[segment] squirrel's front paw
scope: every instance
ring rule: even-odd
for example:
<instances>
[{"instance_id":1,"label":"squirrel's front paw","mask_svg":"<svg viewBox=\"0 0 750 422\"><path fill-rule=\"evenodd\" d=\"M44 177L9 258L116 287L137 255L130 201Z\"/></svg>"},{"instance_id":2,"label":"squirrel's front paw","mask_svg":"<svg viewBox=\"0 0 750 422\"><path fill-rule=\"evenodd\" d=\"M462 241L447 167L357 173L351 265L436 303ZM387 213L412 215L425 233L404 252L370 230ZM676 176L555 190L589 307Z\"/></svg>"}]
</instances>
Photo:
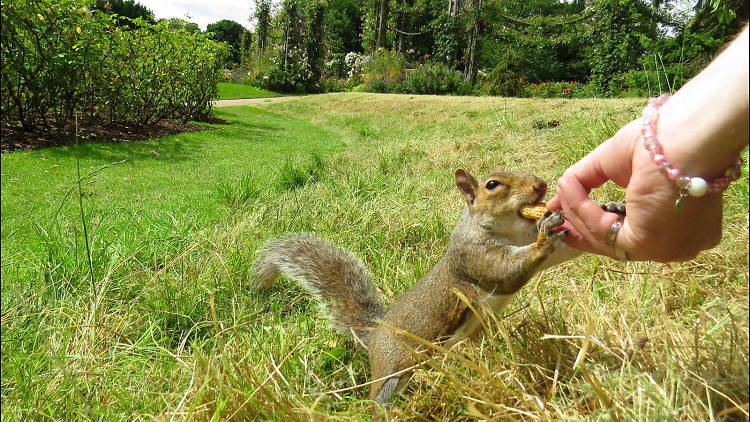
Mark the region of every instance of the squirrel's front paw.
<instances>
[{"instance_id":1,"label":"squirrel's front paw","mask_svg":"<svg viewBox=\"0 0 750 422\"><path fill-rule=\"evenodd\" d=\"M552 241L559 239L567 235L568 231L564 230L553 233L553 230L563 224L564 220L561 211L552 212L548 211L537 222L537 227L540 238L545 237Z\"/></svg>"}]
</instances>

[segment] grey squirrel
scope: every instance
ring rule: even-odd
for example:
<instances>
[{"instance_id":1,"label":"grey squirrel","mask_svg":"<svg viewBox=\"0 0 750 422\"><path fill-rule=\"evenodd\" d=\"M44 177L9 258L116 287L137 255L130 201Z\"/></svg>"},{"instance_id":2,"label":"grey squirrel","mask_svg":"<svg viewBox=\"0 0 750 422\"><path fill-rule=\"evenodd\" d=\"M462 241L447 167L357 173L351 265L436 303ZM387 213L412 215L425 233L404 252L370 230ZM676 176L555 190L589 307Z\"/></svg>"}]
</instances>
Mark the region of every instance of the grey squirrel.
<instances>
[{"instance_id":1,"label":"grey squirrel","mask_svg":"<svg viewBox=\"0 0 750 422\"><path fill-rule=\"evenodd\" d=\"M451 235L448 246L440 261L387 309L376 292L372 278L359 259L346 250L310 234L293 234L269 242L259 254L254 265L256 286L260 289L270 289L279 274L293 280L315 297L336 328L353 336L368 351L372 378L370 397L382 408L390 403L392 395L402 389L410 377L408 368L415 363L411 351L417 349L419 343L393 331L394 327L431 342L475 337L481 330L480 318L501 310L536 273L581 254L560 241L568 231L553 231L564 222L560 212L547 212L535 222L523 217L520 212L522 207L539 203L547 191L546 182L532 175L497 170L479 182L472 175L460 169L455 171L455 181L466 202L465 208ZM475 314L455 292L462 293L479 315Z\"/></svg>"}]
</instances>

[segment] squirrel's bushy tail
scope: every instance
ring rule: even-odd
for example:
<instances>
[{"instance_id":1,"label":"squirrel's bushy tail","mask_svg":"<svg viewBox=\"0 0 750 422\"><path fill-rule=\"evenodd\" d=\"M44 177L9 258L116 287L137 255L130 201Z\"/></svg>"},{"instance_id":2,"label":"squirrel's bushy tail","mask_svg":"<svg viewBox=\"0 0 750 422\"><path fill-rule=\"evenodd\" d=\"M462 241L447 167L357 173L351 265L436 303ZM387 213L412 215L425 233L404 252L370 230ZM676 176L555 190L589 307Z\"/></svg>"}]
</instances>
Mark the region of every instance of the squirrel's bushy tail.
<instances>
[{"instance_id":1,"label":"squirrel's bushy tail","mask_svg":"<svg viewBox=\"0 0 750 422\"><path fill-rule=\"evenodd\" d=\"M365 345L369 336L370 328L374 326L375 320L383 317L385 310L379 299L370 275L360 261L351 253L331 243L309 234L293 234L271 241L260 252L254 266L256 277L256 284L259 289L270 289L278 275L283 275L293 280L315 297L336 328L348 334L352 331Z\"/></svg>"}]
</instances>

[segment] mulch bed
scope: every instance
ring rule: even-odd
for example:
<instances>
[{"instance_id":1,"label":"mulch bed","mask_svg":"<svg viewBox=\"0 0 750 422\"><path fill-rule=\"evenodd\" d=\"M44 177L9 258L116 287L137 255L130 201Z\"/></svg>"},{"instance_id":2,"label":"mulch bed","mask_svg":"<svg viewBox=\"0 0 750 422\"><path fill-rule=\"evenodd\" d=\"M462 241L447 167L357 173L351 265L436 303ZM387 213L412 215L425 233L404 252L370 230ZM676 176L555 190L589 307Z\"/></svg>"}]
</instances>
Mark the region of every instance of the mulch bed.
<instances>
[{"instance_id":1,"label":"mulch bed","mask_svg":"<svg viewBox=\"0 0 750 422\"><path fill-rule=\"evenodd\" d=\"M78 122L78 143L100 142L107 143L134 142L181 133L212 130L215 128L191 123L183 123L165 120L150 125L121 124L103 125L98 119L80 118ZM41 129L31 132L7 124L4 121L0 127L0 152L4 153L13 151L26 150L35 150L55 146L61 146L75 144L75 125L71 123L61 130L52 129L46 130ZM229 124L224 120L209 116L204 122L216 124Z\"/></svg>"}]
</instances>

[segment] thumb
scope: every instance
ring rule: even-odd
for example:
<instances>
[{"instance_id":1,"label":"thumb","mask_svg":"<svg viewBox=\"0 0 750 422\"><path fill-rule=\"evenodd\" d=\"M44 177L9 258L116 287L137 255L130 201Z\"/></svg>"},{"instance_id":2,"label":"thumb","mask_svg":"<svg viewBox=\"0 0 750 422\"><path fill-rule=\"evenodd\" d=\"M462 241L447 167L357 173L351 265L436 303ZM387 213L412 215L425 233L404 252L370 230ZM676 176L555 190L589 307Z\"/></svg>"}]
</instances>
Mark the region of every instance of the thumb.
<instances>
[{"instance_id":1,"label":"thumb","mask_svg":"<svg viewBox=\"0 0 750 422\"><path fill-rule=\"evenodd\" d=\"M577 163L570 167L557 182L555 197L547 203L551 210L563 209L567 220L579 236L572 236L567 242L570 246L596 253L614 256L614 249L606 243L606 238L612 225L620 216L603 211L600 206L589 198L590 191L610 180L622 186L628 185L632 171L632 159L635 146L640 135L639 121L636 120L625 126L611 138L601 144Z\"/></svg>"}]
</instances>

